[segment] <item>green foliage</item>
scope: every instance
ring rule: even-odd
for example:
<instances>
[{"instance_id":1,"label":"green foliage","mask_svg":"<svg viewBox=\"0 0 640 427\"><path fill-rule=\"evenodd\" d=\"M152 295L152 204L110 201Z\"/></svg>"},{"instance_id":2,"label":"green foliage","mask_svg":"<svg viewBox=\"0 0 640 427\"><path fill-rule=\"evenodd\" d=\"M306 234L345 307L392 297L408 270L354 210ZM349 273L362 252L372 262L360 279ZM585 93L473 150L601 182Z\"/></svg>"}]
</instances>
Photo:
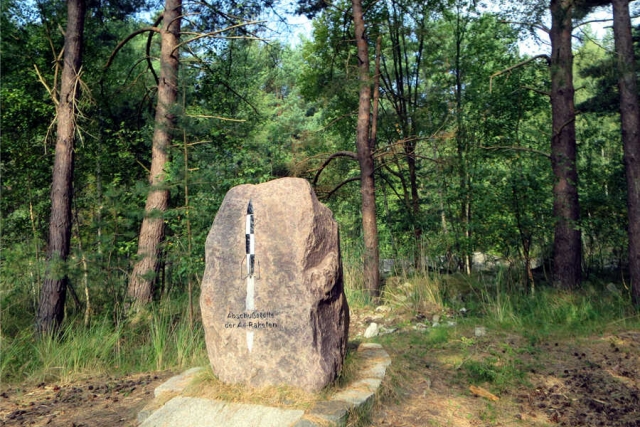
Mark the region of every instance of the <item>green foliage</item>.
<instances>
[{"instance_id":1,"label":"green foliage","mask_svg":"<svg viewBox=\"0 0 640 427\"><path fill-rule=\"evenodd\" d=\"M605 114L617 113L620 105L618 89L618 79L617 60L613 41L610 34L600 44L593 41L593 35L588 31L585 35L587 40L582 44L577 61L582 62L579 67L578 76L589 89L585 94L579 97L576 104L580 111L599 114ZM640 59L640 25L636 25L632 30L636 65ZM636 70L636 74L640 76L640 70ZM606 50L602 49L602 44Z\"/></svg>"}]
</instances>

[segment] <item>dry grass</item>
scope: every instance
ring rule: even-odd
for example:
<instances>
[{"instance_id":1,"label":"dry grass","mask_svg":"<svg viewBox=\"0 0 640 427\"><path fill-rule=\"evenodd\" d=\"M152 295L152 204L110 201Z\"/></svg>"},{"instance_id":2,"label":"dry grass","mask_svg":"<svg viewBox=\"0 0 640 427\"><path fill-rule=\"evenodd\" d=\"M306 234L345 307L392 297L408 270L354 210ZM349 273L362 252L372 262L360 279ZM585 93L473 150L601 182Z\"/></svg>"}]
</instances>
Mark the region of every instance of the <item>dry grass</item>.
<instances>
[{"instance_id":1,"label":"dry grass","mask_svg":"<svg viewBox=\"0 0 640 427\"><path fill-rule=\"evenodd\" d=\"M421 313L435 313L441 311L443 307L442 289L442 285L439 280L428 276L418 276L410 278L400 277L392 277L387 280L383 292L382 299L385 304L393 308L396 312L400 313L407 312L412 314Z\"/></svg>"},{"instance_id":2,"label":"dry grass","mask_svg":"<svg viewBox=\"0 0 640 427\"><path fill-rule=\"evenodd\" d=\"M198 397L219 400L236 403L256 404L275 407L306 410L321 398L321 394L309 393L297 388L289 386L272 386L260 388L254 388L239 384L226 384L216 378L210 368L208 369L192 380L194 381L188 386L183 394L190 397Z\"/></svg>"},{"instance_id":3,"label":"dry grass","mask_svg":"<svg viewBox=\"0 0 640 427\"><path fill-rule=\"evenodd\" d=\"M358 357L357 352L350 345L343 369L336 381L318 393L311 393L295 387L286 385L257 388L248 387L241 384L227 384L216 378L210 367L198 375L186 389L183 395L193 397L198 397L221 400L228 402L254 404L284 408L305 410L311 408L316 402L325 400L333 394L345 388L356 376L363 362Z\"/></svg>"}]
</instances>

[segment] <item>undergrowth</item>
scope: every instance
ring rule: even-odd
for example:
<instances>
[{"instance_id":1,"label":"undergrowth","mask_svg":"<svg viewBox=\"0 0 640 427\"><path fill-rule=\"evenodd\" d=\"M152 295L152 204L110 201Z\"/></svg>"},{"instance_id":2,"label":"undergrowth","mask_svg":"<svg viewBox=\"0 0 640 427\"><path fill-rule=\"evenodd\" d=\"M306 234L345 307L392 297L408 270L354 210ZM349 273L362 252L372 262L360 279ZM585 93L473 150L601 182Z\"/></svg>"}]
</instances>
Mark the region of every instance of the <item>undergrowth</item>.
<instances>
[{"instance_id":1,"label":"undergrowth","mask_svg":"<svg viewBox=\"0 0 640 427\"><path fill-rule=\"evenodd\" d=\"M37 337L31 328L21 331L12 337L0 333L0 379L3 383L53 381L65 382L84 377L105 374L142 372L169 369L178 369L206 364L206 354L201 323L197 321L190 325L184 309L175 303L165 303L152 308L146 313L129 320L114 323L110 318L94 319L90 326L84 326L82 319L70 319L57 335Z\"/></svg>"},{"instance_id":2,"label":"undergrowth","mask_svg":"<svg viewBox=\"0 0 640 427\"><path fill-rule=\"evenodd\" d=\"M431 274L401 275L387 278L379 305L391 306L395 324L385 327L398 328L397 332L375 338L387 348L396 350L394 361L389 370L390 380L386 381L385 393L392 398L402 395L403 385L416 375L416 369L450 370L451 380L465 387L469 385L483 386L498 394L508 390L528 386L528 374L538 369L537 363L544 363L538 344L546 339L568 337L585 337L640 327L640 317L631 304L630 298L626 298L619 292L611 292L612 285L586 284L583 288L569 292L539 285L532 294L529 288L507 280L508 275L498 272L494 275ZM484 332L476 336L476 327L480 327Z\"/></svg>"},{"instance_id":3,"label":"undergrowth","mask_svg":"<svg viewBox=\"0 0 640 427\"><path fill-rule=\"evenodd\" d=\"M581 289L567 291L541 285L533 292L521 284L510 282L507 276L499 271L494 275L476 275L425 273L410 275L393 276L386 279L381 299L376 303L420 315L444 314L463 322L469 320L479 321L485 325L522 333L533 330L541 334L567 333L582 334L600 333L612 324L627 326L640 324L640 318L628 295L611 291L611 285L588 283Z\"/></svg>"},{"instance_id":4,"label":"undergrowth","mask_svg":"<svg viewBox=\"0 0 640 427\"><path fill-rule=\"evenodd\" d=\"M550 335L559 336L565 335L581 336L603 332L610 328L640 327L640 321L626 294L614 292L611 284L588 283L581 289L569 292L538 285L533 293L501 272L481 275L443 274L424 272L410 275L405 268L399 275L387 278L380 300L371 299L363 288L359 267L357 262L344 262L345 291L352 311L365 310L384 304L396 314L399 328L406 326L416 319L432 320L435 314L457 326L453 328L433 328L406 336L395 333L380 340L394 346L411 349L402 356L408 364L417 357L426 358L430 349L460 341L460 331L477 325L526 337L532 345ZM23 327L26 321L16 308L4 312L0 326L0 382L49 381L70 381L76 378L100 374L128 373L204 366L208 364L202 327L198 315L190 325L186 300L171 300L154 305L149 310L129 319L114 321L114 316L92 319L90 326L85 326L80 316L68 318L58 336L36 338L32 327ZM468 360L460 364L470 376L496 384L513 382L518 376L515 366L510 373L504 370L510 367L503 357L493 355L494 359ZM464 358L465 345L459 345L458 351Z\"/></svg>"}]
</instances>

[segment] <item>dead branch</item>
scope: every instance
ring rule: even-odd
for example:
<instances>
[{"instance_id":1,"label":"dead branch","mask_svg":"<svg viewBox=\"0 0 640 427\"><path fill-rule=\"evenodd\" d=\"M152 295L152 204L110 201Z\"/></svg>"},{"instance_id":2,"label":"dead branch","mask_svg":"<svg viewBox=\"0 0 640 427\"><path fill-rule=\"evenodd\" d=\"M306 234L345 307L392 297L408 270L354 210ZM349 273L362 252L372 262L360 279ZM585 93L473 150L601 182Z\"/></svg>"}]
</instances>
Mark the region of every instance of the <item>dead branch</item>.
<instances>
[{"instance_id":1,"label":"dead branch","mask_svg":"<svg viewBox=\"0 0 640 427\"><path fill-rule=\"evenodd\" d=\"M374 159L382 159L386 157L395 156L409 157L411 158L428 160L435 163L441 163L441 160L415 153L408 153L405 148L405 143L431 139L433 137L412 137L399 140L380 148L373 153ZM398 148L402 148L401 152Z\"/></svg>"},{"instance_id":2,"label":"dead branch","mask_svg":"<svg viewBox=\"0 0 640 427\"><path fill-rule=\"evenodd\" d=\"M545 96L550 97L551 97L551 93L550 92L541 90L533 87L527 86L523 86L522 88L532 91Z\"/></svg>"},{"instance_id":3,"label":"dead branch","mask_svg":"<svg viewBox=\"0 0 640 427\"><path fill-rule=\"evenodd\" d=\"M533 149L527 147L515 146L493 146L489 147L485 146L482 146L479 148L490 151L501 150L505 150L522 151L529 152L543 156L551 160L551 155L545 152L539 150Z\"/></svg>"},{"instance_id":4,"label":"dead branch","mask_svg":"<svg viewBox=\"0 0 640 427\"><path fill-rule=\"evenodd\" d=\"M548 34L550 33L550 29L547 27L541 24L537 23L524 22L518 21L509 21L503 20L505 21L498 21L501 23L508 24L512 24L519 25L531 28L535 28L540 30Z\"/></svg>"},{"instance_id":5,"label":"dead branch","mask_svg":"<svg viewBox=\"0 0 640 427\"><path fill-rule=\"evenodd\" d=\"M148 168L141 162L137 159L136 160L136 161L139 165L143 167L143 169L147 172L145 173L150 174L150 172L149 168Z\"/></svg>"},{"instance_id":6,"label":"dead branch","mask_svg":"<svg viewBox=\"0 0 640 427\"><path fill-rule=\"evenodd\" d=\"M244 96L239 93L235 90L228 84L224 81L220 79L217 79L216 82L222 84L228 91L232 93L252 108L256 115L260 115L260 113L256 106L255 106ZM195 60L213 74L215 74L208 63L203 60L188 46L186 48Z\"/></svg>"},{"instance_id":7,"label":"dead branch","mask_svg":"<svg viewBox=\"0 0 640 427\"><path fill-rule=\"evenodd\" d=\"M52 86L56 92L57 94L58 88L58 79L62 72L62 68L64 52L64 46L60 51L60 52L55 62L54 80Z\"/></svg>"},{"instance_id":8,"label":"dead branch","mask_svg":"<svg viewBox=\"0 0 640 427\"><path fill-rule=\"evenodd\" d=\"M360 179L359 175L358 177L353 177L345 180L341 183L337 185L334 189L329 192L325 198L326 201L328 199L343 186L351 182L360 180Z\"/></svg>"},{"instance_id":9,"label":"dead branch","mask_svg":"<svg viewBox=\"0 0 640 427\"><path fill-rule=\"evenodd\" d=\"M240 122L246 122L246 120L244 119L237 119L229 118L218 116L209 115L185 114L186 117L197 118L216 119L225 121Z\"/></svg>"},{"instance_id":10,"label":"dead branch","mask_svg":"<svg viewBox=\"0 0 640 427\"><path fill-rule=\"evenodd\" d=\"M403 175L398 171L393 170L387 163L388 162L384 161L380 163L382 163L382 167L383 167L390 173L398 178L402 180L403 179Z\"/></svg>"},{"instance_id":11,"label":"dead branch","mask_svg":"<svg viewBox=\"0 0 640 427\"><path fill-rule=\"evenodd\" d=\"M378 36L376 43L375 63L375 67L373 83L373 100L371 124L369 143L370 149L373 153L377 144L377 126L379 109L380 87L380 67L381 45L382 36Z\"/></svg>"},{"instance_id":12,"label":"dead branch","mask_svg":"<svg viewBox=\"0 0 640 427\"><path fill-rule=\"evenodd\" d=\"M574 29L576 29L582 26L593 23L597 23L612 22L613 20L613 18L609 18L611 19L600 19L585 21L573 26Z\"/></svg>"},{"instance_id":13,"label":"dead branch","mask_svg":"<svg viewBox=\"0 0 640 427\"><path fill-rule=\"evenodd\" d=\"M206 33L182 32L181 34L192 35L196 36L178 44L174 49L174 51L185 45L202 38L211 37L219 37L219 35L230 30L243 27L260 23L265 21L249 21L230 26L223 29L210 32ZM250 38L252 39L256 37L250 37L244 36L242 37L223 37L226 38Z\"/></svg>"},{"instance_id":14,"label":"dead branch","mask_svg":"<svg viewBox=\"0 0 640 427\"><path fill-rule=\"evenodd\" d=\"M132 75L136 67L141 63L149 60L149 57L145 57L137 60L134 63L130 68L125 80L127 82ZM132 83L138 82L137 81L140 75L144 73L144 70L143 72L138 74L137 76L132 79Z\"/></svg>"},{"instance_id":15,"label":"dead branch","mask_svg":"<svg viewBox=\"0 0 640 427\"><path fill-rule=\"evenodd\" d=\"M148 27L136 31L130 34L122 41L118 44L110 56L104 68L109 68L118 52L123 47L131 40L138 35L148 32L152 32L159 33L161 32L159 28L155 27Z\"/></svg>"},{"instance_id":16,"label":"dead branch","mask_svg":"<svg viewBox=\"0 0 640 427\"><path fill-rule=\"evenodd\" d=\"M553 131L553 137L560 134L566 126L567 126L573 122L575 122L576 118L580 113L578 112L576 112L575 117L573 117L569 119L564 123L560 125L557 131L556 131L554 127Z\"/></svg>"},{"instance_id":17,"label":"dead branch","mask_svg":"<svg viewBox=\"0 0 640 427\"><path fill-rule=\"evenodd\" d=\"M45 80L36 64L34 64L34 67L39 80L43 85L49 94L55 106L55 115L48 127L44 139L44 152L47 153L47 141L49 140L49 136L53 133L53 129L58 117L58 108L59 104L58 93L58 77L61 72L61 65L64 52L64 48L62 48L55 61L53 80L53 85L50 87ZM53 43L50 37L47 37L51 45L52 52L55 54Z\"/></svg>"},{"instance_id":18,"label":"dead branch","mask_svg":"<svg viewBox=\"0 0 640 427\"><path fill-rule=\"evenodd\" d=\"M40 82L45 88L49 94L53 102L56 106L57 107L59 102L57 96L55 87L54 89L50 88L47 83L43 76L41 74L37 65L38 64L34 64L34 67L37 75Z\"/></svg>"},{"instance_id":19,"label":"dead branch","mask_svg":"<svg viewBox=\"0 0 640 427\"><path fill-rule=\"evenodd\" d=\"M147 67L151 72L153 76L157 86L159 86L159 78L154 69L151 59L151 48L154 32L150 32L147 39L146 48L146 55ZM164 14L160 14L153 23L152 27L157 28L160 24L164 18Z\"/></svg>"},{"instance_id":20,"label":"dead branch","mask_svg":"<svg viewBox=\"0 0 640 427\"><path fill-rule=\"evenodd\" d=\"M492 82L493 78L501 75L507 73L509 73L515 69L525 65L538 59L545 59L549 66L551 61L549 56L545 54L540 54L533 57L527 59L512 66L500 71L493 73L490 77L490 94L492 91Z\"/></svg>"},{"instance_id":21,"label":"dead branch","mask_svg":"<svg viewBox=\"0 0 640 427\"><path fill-rule=\"evenodd\" d=\"M407 203L406 199L401 196L395 188L392 182L388 179L386 175L385 175L381 173L379 175L385 182L390 189L395 193L396 197L404 203L406 208L409 209L410 207ZM395 174L395 171L392 171L387 167L388 170Z\"/></svg>"},{"instance_id":22,"label":"dead branch","mask_svg":"<svg viewBox=\"0 0 640 427\"><path fill-rule=\"evenodd\" d=\"M347 157L357 161L358 159L356 153L349 151L340 151L335 153L334 153L327 158L320 167L317 172L313 180L312 185L315 187L319 178L319 177L322 172L330 162L336 158L341 157Z\"/></svg>"},{"instance_id":23,"label":"dead branch","mask_svg":"<svg viewBox=\"0 0 640 427\"><path fill-rule=\"evenodd\" d=\"M597 40L592 37L591 37L585 32L581 30L582 36L592 43L599 47L601 49L606 52L612 53L614 52L610 49L604 46ZM579 38L580 41L583 42L583 40Z\"/></svg>"}]
</instances>

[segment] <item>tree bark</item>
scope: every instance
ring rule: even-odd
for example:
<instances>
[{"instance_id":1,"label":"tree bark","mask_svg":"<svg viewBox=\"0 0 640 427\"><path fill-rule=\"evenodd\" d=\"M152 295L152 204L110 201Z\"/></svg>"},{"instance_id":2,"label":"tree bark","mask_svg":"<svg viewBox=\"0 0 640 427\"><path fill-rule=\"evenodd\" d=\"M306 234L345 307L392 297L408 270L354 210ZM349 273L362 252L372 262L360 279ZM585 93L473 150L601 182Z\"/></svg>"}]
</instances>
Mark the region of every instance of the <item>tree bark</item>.
<instances>
[{"instance_id":1,"label":"tree bark","mask_svg":"<svg viewBox=\"0 0 640 427\"><path fill-rule=\"evenodd\" d=\"M619 80L621 128L624 151L624 161L627 181L628 229L629 247L628 245L629 268L633 302L636 305L640 305L640 111L635 67L635 63L629 9L629 0L613 0L614 35L618 64Z\"/></svg>"},{"instance_id":2,"label":"tree bark","mask_svg":"<svg viewBox=\"0 0 640 427\"><path fill-rule=\"evenodd\" d=\"M576 166L576 148L575 125L574 92L572 70L572 14L574 6L573 0L551 0L550 7L552 18L552 26L550 32L552 50L550 70L552 87L551 94L552 117L551 161L555 180L553 191L554 201L553 208L555 220L555 227L553 251L554 262L553 271L553 284L559 288L572 289L580 286L581 276L581 234L579 228L578 176Z\"/></svg>"},{"instance_id":3,"label":"tree bark","mask_svg":"<svg viewBox=\"0 0 640 427\"><path fill-rule=\"evenodd\" d=\"M150 174L150 188L146 203L144 216L139 236L137 258L128 285L128 294L136 306L147 304L152 300L155 277L159 268L159 260L164 233L164 222L163 213L167 210L169 199L169 192L165 185L165 167L169 160L168 149L172 141L176 118L179 59L177 49L180 38L181 12L182 0L166 0L161 33L161 44L160 73L152 149L152 158Z\"/></svg>"},{"instance_id":4,"label":"tree bark","mask_svg":"<svg viewBox=\"0 0 640 427\"><path fill-rule=\"evenodd\" d=\"M362 215L364 242L364 280L366 289L373 298L377 298L380 293L378 237L376 215L374 171L374 163L369 141L370 110L371 94L368 47L365 35L365 26L361 0L352 0L354 25L357 46L359 75L360 81L359 106L356 137L357 154L360 167L362 207Z\"/></svg>"},{"instance_id":5,"label":"tree bark","mask_svg":"<svg viewBox=\"0 0 640 427\"><path fill-rule=\"evenodd\" d=\"M471 202L472 192L468 164L469 144L463 114L463 85L462 54L464 35L464 28L465 24L462 19L461 10L458 8L456 16L456 31L455 35L456 45L455 70L456 88L456 120L457 124L456 135L458 166L458 171L460 183L460 194L461 198L460 207L460 223L462 224L464 241L461 247L463 268L467 275L471 275L472 270L471 245Z\"/></svg>"},{"instance_id":6,"label":"tree bark","mask_svg":"<svg viewBox=\"0 0 640 427\"><path fill-rule=\"evenodd\" d=\"M59 328L64 316L64 306L68 281L64 265L69 255L72 220L71 209L74 160L74 143L76 127L77 104L80 94L80 71L82 64L84 22L86 9L84 0L67 0L67 27L65 35L64 50L59 102L57 108L57 134L51 193L52 204L50 218L47 269L40 297L36 327L39 334L54 332Z\"/></svg>"},{"instance_id":7,"label":"tree bark","mask_svg":"<svg viewBox=\"0 0 640 427\"><path fill-rule=\"evenodd\" d=\"M391 1L389 5L391 9L388 14L387 23L391 46L392 72L387 71L386 62L384 67L386 74L383 78L385 89L396 114L397 125L401 132L400 137L404 153L404 158L408 171L408 188L403 178L404 200L411 222L415 244L414 249L414 266L420 270L424 267L423 258L421 213L417 174L419 165L416 160L416 152L418 139L414 137L416 132L415 115L418 108L418 83L424 45L424 14L414 19L420 23L414 30L417 35L417 50L410 55L407 51L410 37L406 32L407 19L405 15L407 11L396 1ZM414 63L409 62L410 56L414 59ZM415 14L419 14L418 9L414 9Z\"/></svg>"}]
</instances>

